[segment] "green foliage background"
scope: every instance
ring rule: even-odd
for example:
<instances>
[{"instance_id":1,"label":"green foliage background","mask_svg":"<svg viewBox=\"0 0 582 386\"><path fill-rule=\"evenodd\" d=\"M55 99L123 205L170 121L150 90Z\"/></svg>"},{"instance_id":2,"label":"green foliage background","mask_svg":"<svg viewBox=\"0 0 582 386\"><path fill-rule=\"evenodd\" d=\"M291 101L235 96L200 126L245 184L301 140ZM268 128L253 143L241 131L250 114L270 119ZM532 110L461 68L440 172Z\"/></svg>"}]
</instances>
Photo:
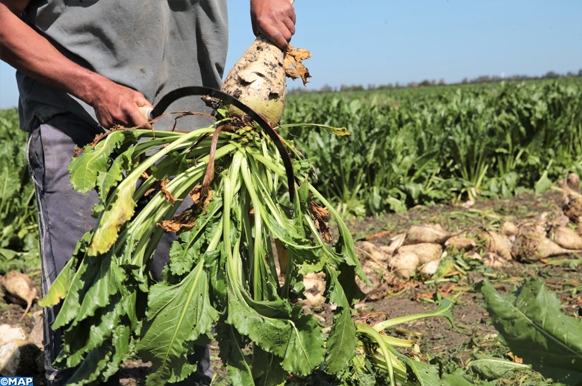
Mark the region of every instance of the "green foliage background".
<instances>
[{"instance_id":1,"label":"green foliage background","mask_svg":"<svg viewBox=\"0 0 582 386\"><path fill-rule=\"evenodd\" d=\"M342 212L360 215L392 211L403 211L415 205L485 197L508 197L529 189L540 192L545 190L568 170L582 173L582 77L549 80L472 85L457 85L427 88L366 91L346 93L289 95L283 119L285 124L306 122L347 127L350 137L331 136L312 127L291 127L284 135L295 140L296 146L316 167L319 179L311 182L327 197L332 198Z\"/></svg>"},{"instance_id":2,"label":"green foliage background","mask_svg":"<svg viewBox=\"0 0 582 386\"><path fill-rule=\"evenodd\" d=\"M284 124L309 122L347 128L351 135L347 137L334 136L314 127L292 127L281 130L284 136L294 139L296 146L315 166L319 178L311 183L340 208L340 213L361 215L404 210L418 204L427 204L484 197L509 197L528 189L540 192L545 190L568 170L582 174L582 77L549 80L382 90L341 93L289 95L283 119ZM26 134L18 129L18 115L16 109L0 110L0 236L0 273L27 266L38 251L38 234L32 182L28 174L26 163Z\"/></svg>"},{"instance_id":3,"label":"green foliage background","mask_svg":"<svg viewBox=\"0 0 582 386\"><path fill-rule=\"evenodd\" d=\"M38 256L38 232L34 194L34 186L28 172L26 153L27 134L19 129L18 114L17 109L0 110L0 275L12 270L20 270L40 268Z\"/></svg>"}]
</instances>

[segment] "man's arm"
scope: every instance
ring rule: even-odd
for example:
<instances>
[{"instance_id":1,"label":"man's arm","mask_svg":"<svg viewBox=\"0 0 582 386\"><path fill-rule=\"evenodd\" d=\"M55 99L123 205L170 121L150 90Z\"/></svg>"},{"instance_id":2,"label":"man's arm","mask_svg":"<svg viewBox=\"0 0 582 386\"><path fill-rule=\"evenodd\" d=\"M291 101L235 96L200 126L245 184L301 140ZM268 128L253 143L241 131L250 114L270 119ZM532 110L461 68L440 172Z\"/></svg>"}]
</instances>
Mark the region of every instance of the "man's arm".
<instances>
[{"instance_id":1,"label":"man's arm","mask_svg":"<svg viewBox=\"0 0 582 386\"><path fill-rule=\"evenodd\" d=\"M294 8L289 0L251 0L251 17L253 32L257 35L261 33L283 50L285 50L292 37L295 32L295 27L296 17Z\"/></svg>"},{"instance_id":2,"label":"man's arm","mask_svg":"<svg viewBox=\"0 0 582 386\"><path fill-rule=\"evenodd\" d=\"M118 84L71 61L64 56L47 40L22 21L19 16L31 0L0 0L0 59L30 77L46 85L68 93L82 100L94 108L100 124L107 128L117 124L128 126L140 125L146 122L140 113L138 107L152 107L141 93Z\"/></svg>"}]
</instances>

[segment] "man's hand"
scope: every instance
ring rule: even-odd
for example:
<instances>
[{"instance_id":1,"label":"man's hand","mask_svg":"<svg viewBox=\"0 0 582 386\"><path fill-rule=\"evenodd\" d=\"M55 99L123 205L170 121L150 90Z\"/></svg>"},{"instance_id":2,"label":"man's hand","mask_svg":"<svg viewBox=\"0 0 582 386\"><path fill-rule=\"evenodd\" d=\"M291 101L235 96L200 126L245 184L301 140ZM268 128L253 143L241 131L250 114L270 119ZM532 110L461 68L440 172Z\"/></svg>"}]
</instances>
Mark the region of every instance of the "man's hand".
<instances>
[{"instance_id":1,"label":"man's hand","mask_svg":"<svg viewBox=\"0 0 582 386\"><path fill-rule=\"evenodd\" d=\"M251 18L254 35L258 35L260 33L264 35L281 49L285 50L291 40L292 36L295 32L295 27L296 17L294 9L289 0L251 0Z\"/></svg>"},{"instance_id":2,"label":"man's hand","mask_svg":"<svg viewBox=\"0 0 582 386\"><path fill-rule=\"evenodd\" d=\"M119 124L128 127L143 125L143 128L152 128L139 112L139 107L146 107L153 108L150 102L139 92L112 82L105 78L101 77L103 79L96 79L97 86L91 94L86 97L86 102L94 108L99 123L106 128L110 128L116 124Z\"/></svg>"}]
</instances>

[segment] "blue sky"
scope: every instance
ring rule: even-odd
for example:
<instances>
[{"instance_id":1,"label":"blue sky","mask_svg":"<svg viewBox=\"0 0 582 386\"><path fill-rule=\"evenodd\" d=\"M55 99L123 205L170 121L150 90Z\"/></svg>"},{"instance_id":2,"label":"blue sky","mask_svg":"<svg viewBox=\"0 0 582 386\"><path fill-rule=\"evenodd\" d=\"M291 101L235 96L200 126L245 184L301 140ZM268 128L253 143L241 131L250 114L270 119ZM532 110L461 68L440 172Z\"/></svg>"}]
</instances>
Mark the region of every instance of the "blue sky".
<instances>
[{"instance_id":1,"label":"blue sky","mask_svg":"<svg viewBox=\"0 0 582 386\"><path fill-rule=\"evenodd\" d=\"M542 75L550 71L565 73L569 71L577 73L582 67L582 0L499 0L358 0L296 0L297 30L292 42L295 46L309 49L314 57L305 62L313 77L307 89L319 89L326 84L336 88L341 85L402 83L443 78L448 83L459 82L466 77L470 79L483 75ZM249 0L229 0L230 42L226 68L230 69L253 41L249 12ZM0 66L0 109L17 105L17 92L12 69L3 62ZM300 87L300 81L288 81L288 88Z\"/></svg>"}]
</instances>

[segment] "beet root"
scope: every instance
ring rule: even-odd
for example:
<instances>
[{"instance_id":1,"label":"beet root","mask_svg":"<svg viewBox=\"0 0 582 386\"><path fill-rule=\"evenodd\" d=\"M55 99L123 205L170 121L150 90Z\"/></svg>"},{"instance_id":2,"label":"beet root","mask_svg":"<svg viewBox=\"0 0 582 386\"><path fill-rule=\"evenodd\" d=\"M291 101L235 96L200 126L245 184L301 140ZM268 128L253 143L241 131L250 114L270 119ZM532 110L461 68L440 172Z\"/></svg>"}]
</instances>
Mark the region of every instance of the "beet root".
<instances>
[{"instance_id":1,"label":"beet root","mask_svg":"<svg viewBox=\"0 0 582 386\"><path fill-rule=\"evenodd\" d=\"M553 231L551 235L551 240L555 241L555 243L564 248L574 250L578 250L582 249L582 237L568 227L560 226Z\"/></svg>"},{"instance_id":2,"label":"beet root","mask_svg":"<svg viewBox=\"0 0 582 386\"><path fill-rule=\"evenodd\" d=\"M5 289L8 300L26 307L23 315L20 320L28 313L34 301L38 295L38 291L28 276L24 274L14 271L12 271L2 278L2 284Z\"/></svg>"},{"instance_id":3,"label":"beet root","mask_svg":"<svg viewBox=\"0 0 582 386\"><path fill-rule=\"evenodd\" d=\"M405 244L410 245L424 243L433 243L442 244L448 239L454 235L438 226L413 226L407 231L406 235Z\"/></svg>"},{"instance_id":4,"label":"beet root","mask_svg":"<svg viewBox=\"0 0 582 386\"><path fill-rule=\"evenodd\" d=\"M454 236L450 238L445 242L445 247L453 247L458 250L461 251L467 251L471 250L476 247L476 242L472 239L460 236Z\"/></svg>"},{"instance_id":5,"label":"beet root","mask_svg":"<svg viewBox=\"0 0 582 386\"><path fill-rule=\"evenodd\" d=\"M574 191L564 184L562 184L563 191L562 208L563 212L571 221L575 223L582 222L582 195Z\"/></svg>"},{"instance_id":6,"label":"beet root","mask_svg":"<svg viewBox=\"0 0 582 386\"><path fill-rule=\"evenodd\" d=\"M396 254L390 261L390 266L395 274L403 279L408 280L412 272L418 267L419 263L419 257L415 254L411 252L402 252Z\"/></svg>"},{"instance_id":7,"label":"beet root","mask_svg":"<svg viewBox=\"0 0 582 386\"><path fill-rule=\"evenodd\" d=\"M508 245L511 243L506 243L503 236L498 233L494 231L487 231L480 234L480 239L485 242L485 247L488 252L497 254L506 260L512 260L510 249Z\"/></svg>"},{"instance_id":8,"label":"beet root","mask_svg":"<svg viewBox=\"0 0 582 386\"><path fill-rule=\"evenodd\" d=\"M440 263L440 257L439 259L433 260L423 265L419 272L420 272L421 275L428 277L432 277L437 271L438 267Z\"/></svg>"},{"instance_id":9,"label":"beet root","mask_svg":"<svg viewBox=\"0 0 582 386\"><path fill-rule=\"evenodd\" d=\"M417 244L402 246L397 249L397 253L413 253L418 256L420 264L425 264L432 261L440 258L442 254L443 250L441 245L432 243L421 243Z\"/></svg>"},{"instance_id":10,"label":"beet root","mask_svg":"<svg viewBox=\"0 0 582 386\"><path fill-rule=\"evenodd\" d=\"M529 261L535 261L552 256L571 253L577 251L565 249L560 246L543 235L531 230L522 231L514 244L513 250L518 258Z\"/></svg>"},{"instance_id":11,"label":"beet root","mask_svg":"<svg viewBox=\"0 0 582 386\"><path fill-rule=\"evenodd\" d=\"M406 233L402 233L391 238L391 243L387 246L381 246L380 249L386 254L390 256L394 254L397 249L403 245L406 237Z\"/></svg>"}]
</instances>

